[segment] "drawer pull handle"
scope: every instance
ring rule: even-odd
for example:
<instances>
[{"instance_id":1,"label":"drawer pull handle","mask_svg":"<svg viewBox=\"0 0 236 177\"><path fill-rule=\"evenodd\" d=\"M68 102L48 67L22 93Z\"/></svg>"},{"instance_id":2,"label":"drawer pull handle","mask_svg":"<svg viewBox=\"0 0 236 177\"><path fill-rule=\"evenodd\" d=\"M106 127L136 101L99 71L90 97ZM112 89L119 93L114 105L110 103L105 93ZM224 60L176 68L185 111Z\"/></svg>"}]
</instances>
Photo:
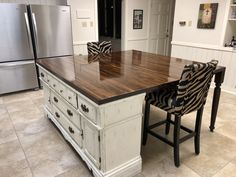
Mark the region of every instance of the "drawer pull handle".
<instances>
[{"instance_id":1,"label":"drawer pull handle","mask_svg":"<svg viewBox=\"0 0 236 177\"><path fill-rule=\"evenodd\" d=\"M40 76L44 78L45 76L43 73L39 74L42 75Z\"/></svg>"},{"instance_id":2,"label":"drawer pull handle","mask_svg":"<svg viewBox=\"0 0 236 177\"><path fill-rule=\"evenodd\" d=\"M55 97L54 96L54 100L57 104L58 103L58 99Z\"/></svg>"},{"instance_id":3,"label":"drawer pull handle","mask_svg":"<svg viewBox=\"0 0 236 177\"><path fill-rule=\"evenodd\" d=\"M74 134L74 132L73 128L69 127L68 130L69 128L70 133Z\"/></svg>"},{"instance_id":4,"label":"drawer pull handle","mask_svg":"<svg viewBox=\"0 0 236 177\"><path fill-rule=\"evenodd\" d=\"M69 110L67 110L67 114L72 117L73 115L73 113Z\"/></svg>"},{"instance_id":5,"label":"drawer pull handle","mask_svg":"<svg viewBox=\"0 0 236 177\"><path fill-rule=\"evenodd\" d=\"M82 108L83 112L88 113L89 111L89 109L85 106L87 105L81 104L81 110Z\"/></svg>"},{"instance_id":6,"label":"drawer pull handle","mask_svg":"<svg viewBox=\"0 0 236 177\"><path fill-rule=\"evenodd\" d=\"M63 90L60 90L60 93L63 93Z\"/></svg>"},{"instance_id":7,"label":"drawer pull handle","mask_svg":"<svg viewBox=\"0 0 236 177\"><path fill-rule=\"evenodd\" d=\"M56 117L59 118L60 118L60 116L56 111L55 113Z\"/></svg>"}]
</instances>

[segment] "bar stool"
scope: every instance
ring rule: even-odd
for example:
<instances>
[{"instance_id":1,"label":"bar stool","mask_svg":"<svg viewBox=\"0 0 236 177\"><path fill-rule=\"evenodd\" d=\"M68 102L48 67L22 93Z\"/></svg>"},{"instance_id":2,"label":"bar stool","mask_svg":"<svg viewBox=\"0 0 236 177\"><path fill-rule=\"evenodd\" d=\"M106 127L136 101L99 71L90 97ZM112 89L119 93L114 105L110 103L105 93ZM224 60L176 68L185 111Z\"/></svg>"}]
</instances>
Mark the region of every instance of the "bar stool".
<instances>
[{"instance_id":1,"label":"bar stool","mask_svg":"<svg viewBox=\"0 0 236 177\"><path fill-rule=\"evenodd\" d=\"M111 41L104 41L100 42L88 42L87 44L88 54L91 55L97 55L101 53L106 54L108 54L112 52L112 46Z\"/></svg>"},{"instance_id":2,"label":"bar stool","mask_svg":"<svg viewBox=\"0 0 236 177\"><path fill-rule=\"evenodd\" d=\"M174 162L176 167L180 167L179 152L179 145L190 138L194 137L195 153L198 155L200 152L200 136L202 117L203 112L209 89L213 75L213 73L219 61L213 60L211 62L199 64L186 65L184 68L178 85L170 87L161 88L146 95L146 101L144 123L143 141L143 145L146 145L148 134L150 134L155 137L166 143L174 148ZM149 119L150 105L153 105L167 112L167 116L166 120L156 123L152 125L149 125ZM193 111L197 111L195 126L195 130L191 130L188 128L181 125L181 117L186 114L193 112ZM153 129L164 124L165 124L165 133L169 135L170 125L174 125L173 142L162 136L153 131ZM181 138L180 137L180 129L185 131L189 134ZM174 115L174 121L171 120L171 115Z\"/></svg>"}]
</instances>

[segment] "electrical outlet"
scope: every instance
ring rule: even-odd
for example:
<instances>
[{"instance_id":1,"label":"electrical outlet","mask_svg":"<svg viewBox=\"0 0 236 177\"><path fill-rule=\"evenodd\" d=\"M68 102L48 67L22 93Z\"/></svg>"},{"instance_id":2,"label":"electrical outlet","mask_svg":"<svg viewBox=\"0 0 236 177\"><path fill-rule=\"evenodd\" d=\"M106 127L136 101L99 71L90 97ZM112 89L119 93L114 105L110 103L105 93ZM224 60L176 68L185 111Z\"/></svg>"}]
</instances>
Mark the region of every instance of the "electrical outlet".
<instances>
[{"instance_id":1,"label":"electrical outlet","mask_svg":"<svg viewBox=\"0 0 236 177\"><path fill-rule=\"evenodd\" d=\"M192 25L192 21L188 21L188 26L191 27Z\"/></svg>"}]
</instances>

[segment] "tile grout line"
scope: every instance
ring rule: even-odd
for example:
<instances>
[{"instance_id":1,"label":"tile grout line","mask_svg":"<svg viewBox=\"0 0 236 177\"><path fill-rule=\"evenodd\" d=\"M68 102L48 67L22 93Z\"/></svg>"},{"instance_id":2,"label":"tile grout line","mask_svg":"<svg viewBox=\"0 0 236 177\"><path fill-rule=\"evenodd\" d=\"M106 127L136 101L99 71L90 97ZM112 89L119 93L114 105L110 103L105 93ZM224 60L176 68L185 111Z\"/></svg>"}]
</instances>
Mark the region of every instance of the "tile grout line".
<instances>
[{"instance_id":1,"label":"tile grout line","mask_svg":"<svg viewBox=\"0 0 236 177\"><path fill-rule=\"evenodd\" d=\"M230 162L230 161L226 163L221 169L217 170L217 171L212 177L216 175L217 174L227 166Z\"/></svg>"},{"instance_id":2,"label":"tile grout line","mask_svg":"<svg viewBox=\"0 0 236 177\"><path fill-rule=\"evenodd\" d=\"M26 161L32 175L34 177L34 175L31 168L30 164L27 157L23 147L18 135L14 124L13 123L13 122L11 118L11 116L8 110L9 109L5 109L7 110L7 113L9 117L15 132L17 139L24 154L25 158ZM4 104L5 106L5 103Z\"/></svg>"},{"instance_id":3,"label":"tile grout line","mask_svg":"<svg viewBox=\"0 0 236 177\"><path fill-rule=\"evenodd\" d=\"M220 171L227 166L230 162L230 161L226 163L223 167L218 170L217 171L217 172L214 173L211 177L212 177L218 173L219 173L219 170ZM197 171L188 166L188 165L184 163L184 165L191 169L193 171L201 177L205 177L204 176L200 175Z\"/></svg>"}]
</instances>

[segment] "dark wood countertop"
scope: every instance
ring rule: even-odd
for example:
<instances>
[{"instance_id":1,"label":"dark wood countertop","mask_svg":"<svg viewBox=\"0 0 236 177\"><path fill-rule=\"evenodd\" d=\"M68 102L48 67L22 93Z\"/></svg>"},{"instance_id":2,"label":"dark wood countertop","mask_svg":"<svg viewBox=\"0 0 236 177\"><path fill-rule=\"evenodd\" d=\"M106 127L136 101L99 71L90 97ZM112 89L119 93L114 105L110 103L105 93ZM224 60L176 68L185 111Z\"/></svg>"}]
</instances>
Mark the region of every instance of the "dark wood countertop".
<instances>
[{"instance_id":1,"label":"dark wood countertop","mask_svg":"<svg viewBox=\"0 0 236 177\"><path fill-rule=\"evenodd\" d=\"M183 69L186 64L191 64L195 62L176 58L172 58L138 51L125 51L121 52L115 52L110 55L86 56L75 56L59 57L37 60L37 64L53 74L60 79L99 105L141 93L149 92L159 87L169 84L176 84L179 80ZM218 67L216 72L225 68L223 67Z\"/></svg>"}]
</instances>

